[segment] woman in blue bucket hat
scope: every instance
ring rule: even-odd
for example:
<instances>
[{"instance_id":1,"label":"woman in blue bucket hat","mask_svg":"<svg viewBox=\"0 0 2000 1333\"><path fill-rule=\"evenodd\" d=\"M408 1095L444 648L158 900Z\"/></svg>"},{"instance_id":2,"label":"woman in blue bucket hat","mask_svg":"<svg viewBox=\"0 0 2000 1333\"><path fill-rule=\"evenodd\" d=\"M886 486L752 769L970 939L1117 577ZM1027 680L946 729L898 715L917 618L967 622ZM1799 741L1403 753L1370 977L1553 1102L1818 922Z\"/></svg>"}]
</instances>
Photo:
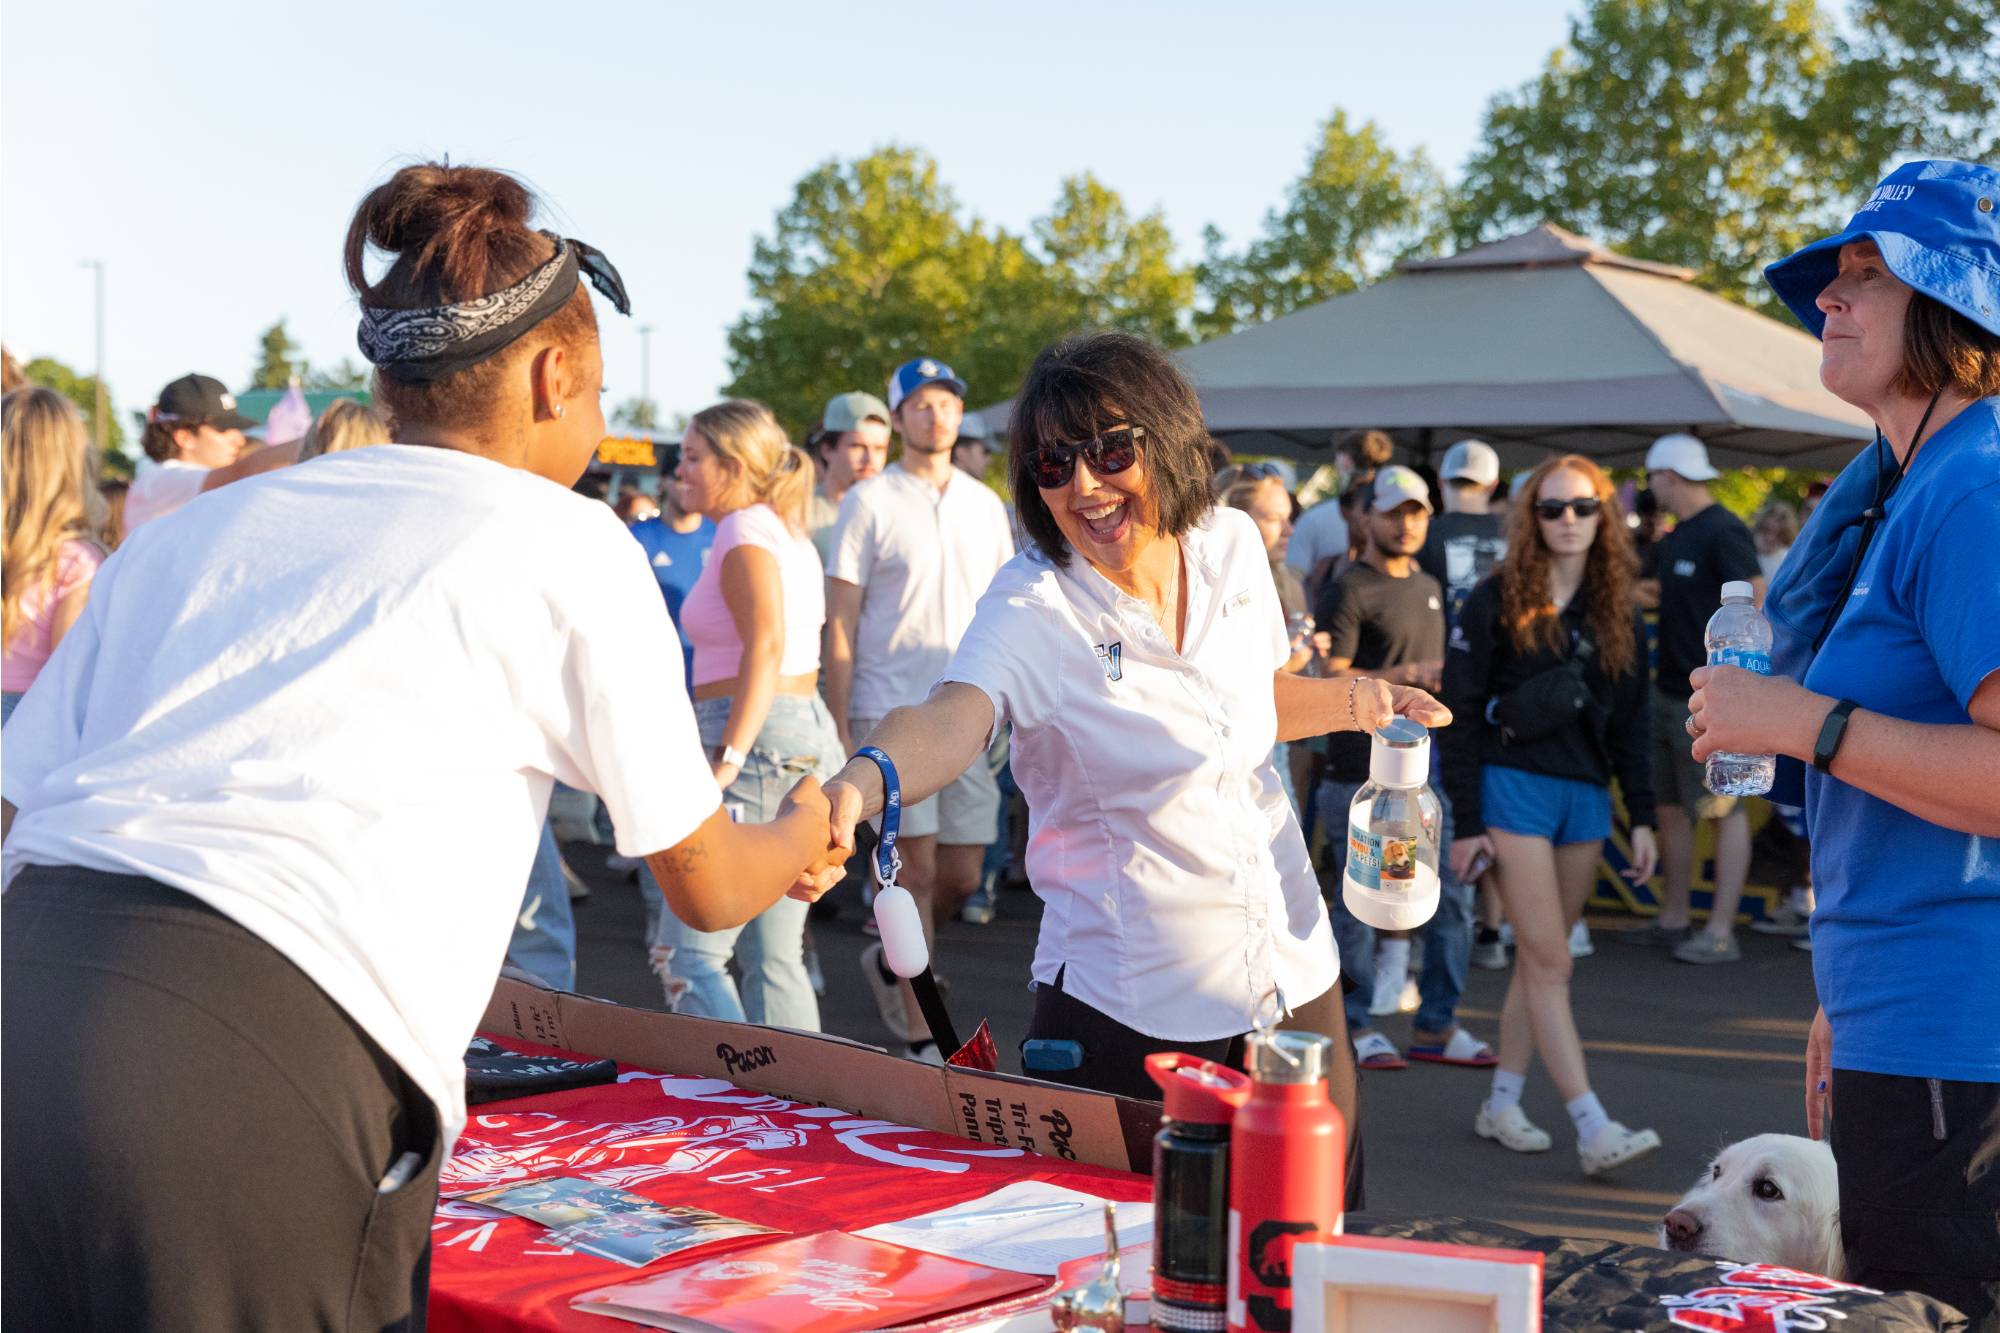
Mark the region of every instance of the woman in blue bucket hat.
<instances>
[{"instance_id":1,"label":"woman in blue bucket hat","mask_svg":"<svg viewBox=\"0 0 2000 1333\"><path fill-rule=\"evenodd\" d=\"M1915 1289L1960 1306L1977 1330L2000 1330L2000 396L2000 171L1967 162L1909 163L1886 178L1843 230L1766 269L1772 288L1823 343L1821 381L1876 422L1876 441L1835 480L1770 587L1766 606L1776 634L1771 677L1722 666L1693 672L1692 752L1776 753L1801 762L1818 906L1811 925L1819 1002L1807 1048L1807 1120L1815 1136L1829 1134L1840 1171L1840 1224L1851 1279L1872 1287Z\"/></svg>"}]
</instances>

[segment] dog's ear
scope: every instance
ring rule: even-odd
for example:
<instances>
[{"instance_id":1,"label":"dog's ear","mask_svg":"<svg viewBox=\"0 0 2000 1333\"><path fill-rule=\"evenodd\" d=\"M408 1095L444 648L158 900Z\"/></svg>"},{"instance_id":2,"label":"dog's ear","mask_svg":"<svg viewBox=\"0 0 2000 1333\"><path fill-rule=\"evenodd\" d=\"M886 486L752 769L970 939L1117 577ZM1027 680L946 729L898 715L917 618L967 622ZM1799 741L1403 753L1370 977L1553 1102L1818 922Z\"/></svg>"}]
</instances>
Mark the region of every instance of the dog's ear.
<instances>
[{"instance_id":1,"label":"dog's ear","mask_svg":"<svg viewBox=\"0 0 2000 1333\"><path fill-rule=\"evenodd\" d=\"M1847 1268L1837 1206L1823 1212L1820 1219L1823 1256L1818 1272L1822 1275L1840 1281L1845 1281L1847 1277Z\"/></svg>"}]
</instances>

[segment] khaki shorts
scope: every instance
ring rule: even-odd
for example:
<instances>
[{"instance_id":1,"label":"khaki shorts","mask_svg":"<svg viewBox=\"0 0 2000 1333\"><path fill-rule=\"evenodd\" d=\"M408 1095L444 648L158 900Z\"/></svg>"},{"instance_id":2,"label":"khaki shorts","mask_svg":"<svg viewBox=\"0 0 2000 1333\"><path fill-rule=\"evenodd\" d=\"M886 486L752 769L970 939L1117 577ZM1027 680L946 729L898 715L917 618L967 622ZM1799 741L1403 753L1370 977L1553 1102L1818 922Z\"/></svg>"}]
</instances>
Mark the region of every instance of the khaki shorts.
<instances>
[{"instance_id":1,"label":"khaki shorts","mask_svg":"<svg viewBox=\"0 0 2000 1333\"><path fill-rule=\"evenodd\" d=\"M900 837L935 836L940 844L959 846L988 846L996 839L1000 797L995 769L983 751L967 771L936 795L903 808L900 825ZM858 745L879 723L880 719L853 718L850 722L850 734Z\"/></svg>"},{"instance_id":2,"label":"khaki shorts","mask_svg":"<svg viewBox=\"0 0 2000 1333\"><path fill-rule=\"evenodd\" d=\"M1705 765L1691 756L1692 740L1685 729L1689 715L1688 700L1672 698L1655 689L1652 694L1652 771L1658 805L1683 807L1690 819L1720 819L1734 811L1738 798L1712 793L1705 787Z\"/></svg>"}]
</instances>

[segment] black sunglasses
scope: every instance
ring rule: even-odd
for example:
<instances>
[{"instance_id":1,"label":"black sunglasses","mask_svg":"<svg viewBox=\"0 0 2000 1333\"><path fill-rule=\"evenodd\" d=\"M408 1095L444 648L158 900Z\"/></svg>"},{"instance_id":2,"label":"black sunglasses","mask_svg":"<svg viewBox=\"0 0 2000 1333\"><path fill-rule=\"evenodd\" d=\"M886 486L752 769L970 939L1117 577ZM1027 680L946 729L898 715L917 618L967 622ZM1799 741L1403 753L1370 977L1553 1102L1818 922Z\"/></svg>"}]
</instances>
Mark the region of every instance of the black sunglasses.
<instances>
[{"instance_id":1,"label":"black sunglasses","mask_svg":"<svg viewBox=\"0 0 2000 1333\"><path fill-rule=\"evenodd\" d=\"M574 238L567 238L569 244L576 248L580 270L621 315L629 315L631 310L629 295L616 268L603 252L588 244Z\"/></svg>"},{"instance_id":2,"label":"black sunglasses","mask_svg":"<svg viewBox=\"0 0 2000 1333\"><path fill-rule=\"evenodd\" d=\"M1573 511L1580 520L1596 516L1602 508L1602 502L1594 497L1581 497L1569 500L1539 500L1535 502L1534 509L1539 518L1549 521L1559 521L1566 511Z\"/></svg>"},{"instance_id":3,"label":"black sunglasses","mask_svg":"<svg viewBox=\"0 0 2000 1333\"><path fill-rule=\"evenodd\" d=\"M1046 490L1059 489L1069 484L1074 474L1077 459L1080 455L1093 473L1100 476L1112 475L1128 469L1137 461L1138 446L1144 437L1145 427L1134 424L1113 429L1096 438L1078 443L1046 446L1028 457L1027 465L1030 477L1038 488Z\"/></svg>"}]
</instances>

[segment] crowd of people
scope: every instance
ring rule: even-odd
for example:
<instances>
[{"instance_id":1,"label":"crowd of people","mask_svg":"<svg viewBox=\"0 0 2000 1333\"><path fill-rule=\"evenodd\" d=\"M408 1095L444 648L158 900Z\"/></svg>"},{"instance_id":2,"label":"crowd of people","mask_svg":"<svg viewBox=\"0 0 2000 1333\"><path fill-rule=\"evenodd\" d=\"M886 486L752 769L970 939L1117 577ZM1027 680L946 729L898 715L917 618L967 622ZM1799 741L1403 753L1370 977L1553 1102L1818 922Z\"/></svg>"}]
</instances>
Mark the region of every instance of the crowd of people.
<instances>
[{"instance_id":1,"label":"crowd of people","mask_svg":"<svg viewBox=\"0 0 2000 1333\"><path fill-rule=\"evenodd\" d=\"M1127 333L1079 334L1040 353L998 438L946 361L924 355L830 399L801 447L763 404L724 399L690 418L659 493L591 499L572 490L605 432L595 292L622 315L630 299L602 251L534 225L537 201L505 172L435 165L404 168L362 200L345 243L373 402L335 404L298 441L261 441L220 380L189 374L160 391L141 438L150 466L123 492L99 491L80 413L55 391L24 385L5 396L6 1302L55 1322L294 1326L328 1310L384 1328L419 1312L438 1162L464 1118L462 1051L502 959L558 986L575 984L571 889L548 809L559 788L588 793L650 906L646 950L672 1009L809 1030L821 1026L811 914L889 802L900 810L900 875L924 923L991 920L995 881L1018 877L1043 901L1022 1067L1039 1078L1155 1098L1144 1057L1169 1048L1234 1062L1254 1028L1277 1023L1334 1037L1330 1087L1349 1124L1349 1205L1364 1191L1356 1078L1418 1060L1492 1071L1473 1130L1516 1153L1552 1147L1520 1100L1537 1054L1566 1104L1581 1170L1597 1176L1660 1147L1656 1132L1617 1121L1592 1090L1569 988L1605 851L1633 886L1660 880L1657 917L1617 936L1697 967L1736 963L1752 812L1702 781L1709 753L1778 754L1811 766L1771 816L1812 852L1769 927L1812 951L1819 993L1806 1096L1815 1134L1830 1099L1848 1257L1863 1280L1930 1290L1987 1316L2000 1185L2000 822L2000 563L2000 287L1995 172L1940 162L1876 195L1850 229L1772 267L1775 290L1825 343L1826 385L1878 422L1877 445L1797 510L1774 502L1747 524L1716 501L1704 442L1675 432L1652 443L1636 495L1579 454L1546 458L1503 485L1499 452L1467 438L1430 465L1379 430L1349 432L1303 487L1287 463L1232 460L1171 353ZM1439 910L1416 932L1377 932L1346 909L1347 807L1369 774L1369 734L1399 716L1433 729L1444 850ZM1748 583L1776 626L1775 675L1709 666L1702 628L1730 582ZM860 976L900 1052L942 1061L918 998L871 945ZM1511 969L1497 1031L1482 1038L1457 1013L1470 965ZM1713 900L1697 923L1694 852L1704 823L1714 846ZM222 1157L240 1165L227 1217L196 1186ZM1374 1020L1414 1010L1406 1051ZM1988 265L1914 264L1956 245ZM30 1244L16 1220L62 1215Z\"/></svg>"}]
</instances>

